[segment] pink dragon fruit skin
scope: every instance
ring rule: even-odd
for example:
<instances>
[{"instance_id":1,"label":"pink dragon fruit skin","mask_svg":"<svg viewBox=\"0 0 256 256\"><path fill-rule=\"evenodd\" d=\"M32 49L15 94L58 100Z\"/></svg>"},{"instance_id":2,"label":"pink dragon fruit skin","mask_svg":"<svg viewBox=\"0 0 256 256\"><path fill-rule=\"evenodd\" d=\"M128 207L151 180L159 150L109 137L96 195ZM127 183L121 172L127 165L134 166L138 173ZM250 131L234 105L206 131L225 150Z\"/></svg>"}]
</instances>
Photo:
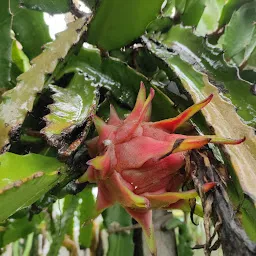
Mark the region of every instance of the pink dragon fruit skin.
<instances>
[{"instance_id":1,"label":"pink dragon fruit skin","mask_svg":"<svg viewBox=\"0 0 256 256\"><path fill-rule=\"evenodd\" d=\"M146 237L152 255L156 255L156 249L152 219L152 209L157 209L161 208L166 209L178 208L183 209L189 208L189 199L196 197L198 193L194 190L182 192L178 192L184 181L184 176L179 170L185 165L185 155L188 150L197 149L209 143L234 144L238 144L244 141L244 139L237 140L225 139L214 136L188 136L172 133L182 124L211 101L213 94L203 101L190 107L175 118L168 119L156 122L150 122L151 108L151 102L154 96L154 91L151 87L149 97L146 100L146 91L142 82L140 88L135 106L133 110L125 120L121 120L118 116L113 106L110 106L110 117L108 122L106 123L98 117L94 115L93 120L99 136L87 142L89 153L92 159L87 162L89 166L85 174L80 178L80 182L87 181L97 183L98 187L97 206L97 213L100 214L103 210L116 203L121 204L126 210L142 227ZM205 184L202 189L207 192L217 184L213 182Z\"/></svg>"}]
</instances>

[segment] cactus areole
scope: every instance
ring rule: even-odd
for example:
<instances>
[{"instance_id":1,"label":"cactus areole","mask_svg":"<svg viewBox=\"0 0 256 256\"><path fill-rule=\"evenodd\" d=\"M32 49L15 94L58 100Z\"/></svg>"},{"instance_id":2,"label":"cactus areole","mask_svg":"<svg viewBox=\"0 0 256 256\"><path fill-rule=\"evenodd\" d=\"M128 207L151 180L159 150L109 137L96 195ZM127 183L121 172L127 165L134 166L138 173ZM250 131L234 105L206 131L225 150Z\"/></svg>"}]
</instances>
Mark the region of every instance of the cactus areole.
<instances>
[{"instance_id":1,"label":"cactus areole","mask_svg":"<svg viewBox=\"0 0 256 256\"><path fill-rule=\"evenodd\" d=\"M87 142L89 153L92 158L88 163L89 167L85 173L80 179L81 182L86 181L97 183L98 187L97 203L96 204L98 215L105 209L116 203L121 204L132 217L141 225L146 237L146 239L152 255L156 255L156 249L152 219L152 209L172 209L177 208L185 210L189 209L189 199L194 198L198 195L195 190L191 190L183 192L178 192L184 181L185 177L180 170L185 165L185 156L188 151L193 149L197 149L209 143L232 144L238 144L244 141L244 139L235 140L220 138L216 136L187 136L173 133L175 130L197 112L208 104L212 100L213 94L203 101L194 105L183 112L176 117L156 122L150 122L151 110L151 105L154 95L154 91L151 87L149 96L146 99L146 91L143 83L141 83L135 106L133 110L125 120L121 120L118 116L113 106L110 106L110 117L108 122L106 123L97 116L92 117L99 136ZM216 185L217 183L211 182L205 184L202 189L205 193Z\"/></svg>"}]
</instances>

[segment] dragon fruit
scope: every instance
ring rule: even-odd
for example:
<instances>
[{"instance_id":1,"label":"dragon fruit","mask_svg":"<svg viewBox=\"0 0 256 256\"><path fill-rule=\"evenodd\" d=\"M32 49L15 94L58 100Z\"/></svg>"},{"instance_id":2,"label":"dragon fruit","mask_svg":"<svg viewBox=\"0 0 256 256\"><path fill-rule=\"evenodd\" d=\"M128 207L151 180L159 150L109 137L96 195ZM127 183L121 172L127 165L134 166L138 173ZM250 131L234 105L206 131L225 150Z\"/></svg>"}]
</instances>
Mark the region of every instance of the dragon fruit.
<instances>
[{"instance_id":1,"label":"dragon fruit","mask_svg":"<svg viewBox=\"0 0 256 256\"><path fill-rule=\"evenodd\" d=\"M156 122L150 122L151 110L151 102L154 96L154 89L150 88L150 93L147 100L145 86L141 83L135 106L133 110L125 120L121 120L118 116L113 106L110 106L110 117L107 123L95 115L93 120L99 136L87 142L88 150L92 159L87 162L89 166L84 175L80 178L80 182L87 181L97 183L98 187L98 192L96 206L98 214L115 203L121 204L132 217L141 225L146 237L147 242L152 255L156 255L156 249L152 219L152 209L170 209L177 208L184 209L189 209L189 199L194 198L198 195L195 190L191 190L183 192L178 192L185 179L185 175L179 170L185 165L185 156L188 151L193 149L197 149L209 143L232 144L240 144L244 139L236 140L220 138L216 136L188 136L172 133L192 116L210 102L213 96L211 95L203 101L194 105L183 112L176 117ZM217 183L211 182L204 184L202 190L206 192L214 187Z\"/></svg>"}]
</instances>

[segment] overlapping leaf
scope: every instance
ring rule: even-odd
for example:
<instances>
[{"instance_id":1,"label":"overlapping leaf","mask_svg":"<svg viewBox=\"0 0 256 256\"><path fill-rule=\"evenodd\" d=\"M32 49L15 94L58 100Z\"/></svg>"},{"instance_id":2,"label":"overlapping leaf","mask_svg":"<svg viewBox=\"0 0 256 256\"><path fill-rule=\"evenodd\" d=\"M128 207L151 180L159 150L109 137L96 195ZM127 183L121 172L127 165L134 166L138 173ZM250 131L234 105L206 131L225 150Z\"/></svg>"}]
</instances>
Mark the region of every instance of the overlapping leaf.
<instances>
[{"instance_id":1,"label":"overlapping leaf","mask_svg":"<svg viewBox=\"0 0 256 256\"><path fill-rule=\"evenodd\" d=\"M201 71L209 76L209 78L218 89L227 97L228 97L237 108L237 112L243 119L246 123L252 126L256 126L256 110L255 97L251 92L252 85L249 82L239 79L236 68L229 67L223 59L222 53L218 48L205 43L203 38L195 36L190 28L184 28L178 25L173 27L166 33L161 35L159 38L155 37L155 39L160 41L164 45L172 51L174 51L174 54L169 54L165 56L166 59L170 57L174 60L178 60L182 59L183 63L191 68L191 64L195 70ZM181 57L175 56L173 55L177 54Z\"/></svg>"},{"instance_id":2,"label":"overlapping leaf","mask_svg":"<svg viewBox=\"0 0 256 256\"><path fill-rule=\"evenodd\" d=\"M45 1L37 0L19 0L21 5L25 7L30 9L39 11L43 12L47 12L51 14L64 13L69 11L71 6L71 1L69 0L43 0Z\"/></svg>"},{"instance_id":3,"label":"overlapping leaf","mask_svg":"<svg viewBox=\"0 0 256 256\"><path fill-rule=\"evenodd\" d=\"M57 182L61 180L66 176L65 165L54 158L46 157L41 155L31 154L22 156L11 153L5 153L0 156L0 206L1 210L0 215L0 222L1 222L21 208L31 205L54 186Z\"/></svg>"},{"instance_id":4,"label":"overlapping leaf","mask_svg":"<svg viewBox=\"0 0 256 256\"><path fill-rule=\"evenodd\" d=\"M84 19L80 19L70 24L67 30L59 34L58 38L51 44L47 48L43 53L33 60L33 65L29 70L18 77L18 85L13 89L8 91L2 95L3 100L0 106L0 149L9 143L9 135L18 129L23 122L27 112L32 110L32 109L36 94L40 92L45 84L46 74L51 74L54 70L59 60L64 58L67 54L69 50L74 44L78 42L85 29L84 25L85 21Z\"/></svg>"},{"instance_id":5,"label":"overlapping leaf","mask_svg":"<svg viewBox=\"0 0 256 256\"><path fill-rule=\"evenodd\" d=\"M96 45L102 49L109 50L118 48L123 47L142 34L143 34L147 26L150 22L156 18L160 11L162 3L165 1L161 0L148 1L146 0L132 0L128 1L124 0L108 0L110 1L102 0L100 5L92 21L88 30L88 42Z\"/></svg>"},{"instance_id":6,"label":"overlapping leaf","mask_svg":"<svg viewBox=\"0 0 256 256\"><path fill-rule=\"evenodd\" d=\"M97 88L93 84L93 80L87 77L82 74L76 73L67 88L57 87L59 86L50 85L50 89L54 92L53 96L52 96L54 103L48 106L51 112L46 116L44 118L47 124L45 128L41 132L46 136L50 143L54 145L61 140L64 135L70 133L77 127L81 127L90 116L96 111L97 99Z\"/></svg>"},{"instance_id":7,"label":"overlapping leaf","mask_svg":"<svg viewBox=\"0 0 256 256\"><path fill-rule=\"evenodd\" d=\"M255 61L256 53L256 26L255 22L256 12L256 1L253 1L242 6L238 11L234 12L231 19L229 23L225 28L225 32L220 41L220 44L222 44L222 47L225 52L225 57L230 60L231 59L239 66L244 66L247 64L249 68L256 70L256 59Z\"/></svg>"},{"instance_id":8,"label":"overlapping leaf","mask_svg":"<svg viewBox=\"0 0 256 256\"><path fill-rule=\"evenodd\" d=\"M81 50L78 56L73 56L68 63L68 64L59 74L58 78L63 76L63 74L79 71L85 73L83 74L94 78L94 84L100 87L102 86L111 91L114 97L119 101L129 107L132 108L135 102L137 93L138 93L140 83L142 80L148 89L151 85L156 89L156 94L153 103L153 119L162 119L177 115L177 110L173 108L174 105L172 101L157 88L152 83L150 84L147 78L130 67L125 63L117 59L109 57L101 57L99 49L81 49ZM165 105L164 110L161 106Z\"/></svg>"},{"instance_id":9,"label":"overlapping leaf","mask_svg":"<svg viewBox=\"0 0 256 256\"><path fill-rule=\"evenodd\" d=\"M11 32L11 27L12 17L10 12L9 11L9 1L5 0L3 0L1 4L0 13L0 32L1 36L0 45L0 97L4 89L10 88L10 83L9 85L10 80L11 60L11 49L12 45Z\"/></svg>"},{"instance_id":10,"label":"overlapping leaf","mask_svg":"<svg viewBox=\"0 0 256 256\"><path fill-rule=\"evenodd\" d=\"M79 192L79 196L82 200L82 202L79 207L80 230L79 237L79 244L81 248L90 248L92 243L93 235L93 223L89 223L85 225L84 224L85 220L89 220L93 218L95 215L96 208L95 207L95 200L94 196L92 192L92 188L85 188L80 194Z\"/></svg>"},{"instance_id":11,"label":"overlapping leaf","mask_svg":"<svg viewBox=\"0 0 256 256\"><path fill-rule=\"evenodd\" d=\"M160 40L165 46L170 47L168 51L145 38L148 48L165 62L179 79L184 87L190 94L195 103L207 97L209 94L214 93L213 101L203 111L204 116L217 135L224 137L239 138L246 136L247 138L243 144L235 147L225 146L226 151L234 168L242 186L245 192L256 198L256 190L253 182L256 178L256 174L254 170L256 163L256 141L254 129L244 124L237 114L233 105L220 96L218 90L214 85L219 86L226 96L230 97L232 103L239 107L238 112L247 122L253 125L255 124L255 97L250 92L250 84L235 78L234 74L234 70L231 69L221 61L221 56L216 55L212 60L213 54L202 42L200 38L196 38L189 30L176 26L167 35L163 35ZM229 89L226 94L224 88ZM172 48L173 53L169 52Z\"/></svg>"},{"instance_id":12,"label":"overlapping leaf","mask_svg":"<svg viewBox=\"0 0 256 256\"><path fill-rule=\"evenodd\" d=\"M16 39L22 44L25 54L31 59L35 57L40 54L44 45L45 44L51 41L49 33L48 28L44 21L43 13L38 12L33 10L28 10L24 8L21 8L20 3L19 5L19 0L10 0L11 7L11 11L13 15L12 30L14 31Z\"/></svg>"},{"instance_id":13,"label":"overlapping leaf","mask_svg":"<svg viewBox=\"0 0 256 256\"><path fill-rule=\"evenodd\" d=\"M134 248L133 238L133 234L132 230L127 232L114 232L110 234L108 239L109 241L109 249L107 255L110 256L122 255L127 256L131 256L135 254L133 254ZM106 227L110 230L115 231L115 228L119 228L125 226L131 226L132 224L132 220L130 216L128 214L120 205L117 204L113 206L104 211L103 216Z\"/></svg>"}]
</instances>

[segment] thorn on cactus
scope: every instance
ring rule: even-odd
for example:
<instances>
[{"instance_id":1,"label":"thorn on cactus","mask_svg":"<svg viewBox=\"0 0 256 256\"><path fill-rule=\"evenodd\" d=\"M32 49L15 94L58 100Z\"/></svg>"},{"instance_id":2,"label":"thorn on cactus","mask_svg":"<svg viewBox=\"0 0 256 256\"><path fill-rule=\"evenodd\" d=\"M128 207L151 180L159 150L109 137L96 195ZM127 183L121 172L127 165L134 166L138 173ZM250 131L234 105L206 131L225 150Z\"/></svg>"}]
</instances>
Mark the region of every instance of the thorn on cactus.
<instances>
[{"instance_id":1,"label":"thorn on cactus","mask_svg":"<svg viewBox=\"0 0 256 256\"><path fill-rule=\"evenodd\" d=\"M187 151L200 148L208 143L223 144L238 144L243 142L245 138L236 140L221 138L217 136L189 136L173 133L176 129L209 103L213 97L213 95L199 103L192 106L180 114L176 117L156 122L150 122L151 108L151 103L154 97L154 89L150 89L149 95L146 99L146 89L142 82L140 88L134 109L125 120L120 119L112 105L110 107L110 117L107 123L95 115L93 120L99 136L87 142L87 145L90 156L95 157L87 162L89 166L86 173L79 179L98 183L97 212L99 214L108 207L116 203L121 204L126 210L142 227L146 237L148 245L152 254L156 256L156 249L152 219L152 209L182 209L186 211L190 211L190 206L189 201L197 196L197 192L193 190L181 192L179 190L186 178L180 170L185 164L185 156ZM216 182L208 182L202 187L202 191L206 192L216 186ZM202 216L202 211L199 205L195 205L195 213Z\"/></svg>"}]
</instances>

